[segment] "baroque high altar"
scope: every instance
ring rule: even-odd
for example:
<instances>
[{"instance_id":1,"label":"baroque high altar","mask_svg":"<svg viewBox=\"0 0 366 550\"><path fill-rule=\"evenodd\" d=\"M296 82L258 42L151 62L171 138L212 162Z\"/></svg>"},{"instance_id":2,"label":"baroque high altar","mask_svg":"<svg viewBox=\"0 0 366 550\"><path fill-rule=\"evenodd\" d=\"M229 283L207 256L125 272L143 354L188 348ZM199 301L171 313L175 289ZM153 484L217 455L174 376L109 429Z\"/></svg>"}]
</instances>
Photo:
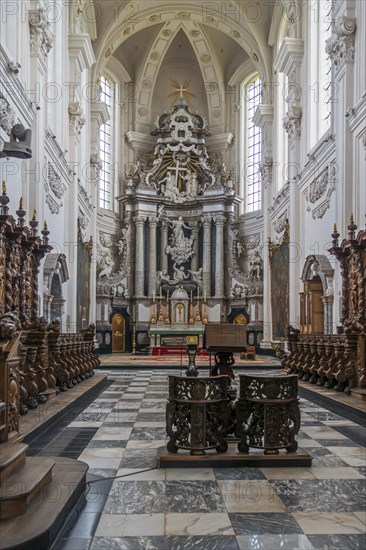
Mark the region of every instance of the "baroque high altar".
<instances>
[{"instance_id":1,"label":"baroque high altar","mask_svg":"<svg viewBox=\"0 0 366 550\"><path fill-rule=\"evenodd\" d=\"M125 336L125 344L113 345L114 350L126 351L132 345L126 336L133 326L139 337L138 343L147 342L150 335L150 345L169 345L168 337L162 343L160 336L192 334L203 335L203 323L227 321L233 305L246 304L251 285L251 293L262 297L262 259L257 249L250 259L250 273L235 278L235 272L244 249L235 229L235 205L240 202L234 191L234 176L219 158L210 159L205 142L209 134L205 119L191 110L184 98L180 98L170 112L161 115L152 134L157 141L153 155L140 156L135 164L129 166L125 174L125 193L118 199L122 206L124 222L120 237L113 243L100 241L98 268L98 297L109 296L112 307L111 323L115 314L120 314L118 334ZM98 339L104 344L102 330Z\"/></svg>"}]
</instances>

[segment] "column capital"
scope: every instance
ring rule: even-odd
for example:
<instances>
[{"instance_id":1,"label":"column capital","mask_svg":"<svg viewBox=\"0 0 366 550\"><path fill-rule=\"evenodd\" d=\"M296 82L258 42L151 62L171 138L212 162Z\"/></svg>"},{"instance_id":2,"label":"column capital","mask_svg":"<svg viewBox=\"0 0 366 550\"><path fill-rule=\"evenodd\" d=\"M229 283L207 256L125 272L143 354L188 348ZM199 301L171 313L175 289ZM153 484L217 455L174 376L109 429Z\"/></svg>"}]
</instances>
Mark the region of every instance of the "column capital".
<instances>
[{"instance_id":1,"label":"column capital","mask_svg":"<svg viewBox=\"0 0 366 550\"><path fill-rule=\"evenodd\" d=\"M43 8L29 11L30 42L30 50L32 55L39 55L43 62L45 62L47 57L55 42L55 35L50 30L50 24L47 11Z\"/></svg>"},{"instance_id":2,"label":"column capital","mask_svg":"<svg viewBox=\"0 0 366 550\"><path fill-rule=\"evenodd\" d=\"M218 225L222 226L224 225L226 221L226 217L222 215L216 215L213 217L213 221Z\"/></svg>"},{"instance_id":3,"label":"column capital","mask_svg":"<svg viewBox=\"0 0 366 550\"><path fill-rule=\"evenodd\" d=\"M81 106L79 100L74 102L70 102L68 107L69 119L69 131L70 135L80 135L82 129L86 122L86 118L83 113L83 110Z\"/></svg>"},{"instance_id":4,"label":"column capital","mask_svg":"<svg viewBox=\"0 0 366 550\"><path fill-rule=\"evenodd\" d=\"M294 107L290 107L283 120L283 127L286 131L290 140L301 137L301 125L302 111L301 107Z\"/></svg>"},{"instance_id":5,"label":"column capital","mask_svg":"<svg viewBox=\"0 0 366 550\"><path fill-rule=\"evenodd\" d=\"M149 216L148 218L149 226L152 227L156 227L158 222L158 218L155 216Z\"/></svg>"},{"instance_id":6,"label":"column capital","mask_svg":"<svg viewBox=\"0 0 366 550\"><path fill-rule=\"evenodd\" d=\"M138 225L142 226L146 220L146 217L138 215L134 217L133 216L133 221L134 221L136 225Z\"/></svg>"},{"instance_id":7,"label":"column capital","mask_svg":"<svg viewBox=\"0 0 366 550\"><path fill-rule=\"evenodd\" d=\"M273 161L272 157L266 157L261 163L259 167L259 169L261 176L261 180L264 187L265 188L267 188L267 186L272 184L273 178Z\"/></svg>"},{"instance_id":8,"label":"column capital","mask_svg":"<svg viewBox=\"0 0 366 550\"><path fill-rule=\"evenodd\" d=\"M211 225L212 217L211 215L206 214L202 216L201 221L202 222L204 226Z\"/></svg>"},{"instance_id":9,"label":"column capital","mask_svg":"<svg viewBox=\"0 0 366 550\"><path fill-rule=\"evenodd\" d=\"M327 40L325 50L333 63L335 68L338 69L346 62L353 62L354 58L355 50L354 46L355 42L356 19L345 16L341 16L336 20L331 37Z\"/></svg>"}]
</instances>

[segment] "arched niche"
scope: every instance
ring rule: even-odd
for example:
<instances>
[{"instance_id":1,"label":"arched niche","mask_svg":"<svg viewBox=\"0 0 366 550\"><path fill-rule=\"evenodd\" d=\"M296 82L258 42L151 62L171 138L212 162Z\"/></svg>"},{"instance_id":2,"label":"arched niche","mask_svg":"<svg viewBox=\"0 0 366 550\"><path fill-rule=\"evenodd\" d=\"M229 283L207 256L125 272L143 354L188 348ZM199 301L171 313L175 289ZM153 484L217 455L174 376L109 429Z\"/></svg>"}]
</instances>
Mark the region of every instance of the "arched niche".
<instances>
[{"instance_id":1,"label":"arched niche","mask_svg":"<svg viewBox=\"0 0 366 550\"><path fill-rule=\"evenodd\" d=\"M58 319L62 325L63 306L65 301L63 294L63 290L62 286L69 278L66 256L63 254L51 253L46 256L43 273L44 281L44 317L49 321Z\"/></svg>"},{"instance_id":2,"label":"arched niche","mask_svg":"<svg viewBox=\"0 0 366 550\"><path fill-rule=\"evenodd\" d=\"M328 334L333 332L333 307L334 295L333 282L334 270L331 265L328 258L324 255L311 255L306 258L301 277L304 284L304 291L300 293L300 324L303 332Z\"/></svg>"}]
</instances>

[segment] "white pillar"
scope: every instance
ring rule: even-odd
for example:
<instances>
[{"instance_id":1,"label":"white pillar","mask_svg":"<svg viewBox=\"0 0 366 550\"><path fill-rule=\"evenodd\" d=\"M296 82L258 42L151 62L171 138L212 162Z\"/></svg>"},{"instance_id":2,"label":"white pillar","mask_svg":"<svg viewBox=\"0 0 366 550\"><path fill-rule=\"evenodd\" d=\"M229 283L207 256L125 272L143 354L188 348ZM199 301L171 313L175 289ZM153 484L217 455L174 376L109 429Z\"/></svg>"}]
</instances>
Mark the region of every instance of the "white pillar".
<instances>
[{"instance_id":1,"label":"white pillar","mask_svg":"<svg viewBox=\"0 0 366 550\"><path fill-rule=\"evenodd\" d=\"M148 277L148 295L152 298L156 285L157 256L156 241L156 233L157 221L156 217L149 217L149 257L148 266L149 270Z\"/></svg>"},{"instance_id":2,"label":"white pillar","mask_svg":"<svg viewBox=\"0 0 366 550\"><path fill-rule=\"evenodd\" d=\"M136 226L135 257L135 298L145 298L144 289L144 270L145 266L144 249L144 226L145 218L141 216L136 216L134 220Z\"/></svg>"},{"instance_id":3,"label":"white pillar","mask_svg":"<svg viewBox=\"0 0 366 550\"><path fill-rule=\"evenodd\" d=\"M199 243L199 231L198 222L195 222L195 223L192 229L193 247L193 249L194 253L191 262L191 270L193 271L197 271L198 269L198 265Z\"/></svg>"},{"instance_id":4,"label":"white pillar","mask_svg":"<svg viewBox=\"0 0 366 550\"><path fill-rule=\"evenodd\" d=\"M224 225L227 219L223 216L215 216L214 221L216 225L216 250L215 273L215 298L224 298Z\"/></svg>"},{"instance_id":5,"label":"white pillar","mask_svg":"<svg viewBox=\"0 0 366 550\"><path fill-rule=\"evenodd\" d=\"M168 271L168 257L166 253L166 248L168 244L168 229L167 222L162 220L161 225L161 248L160 255L161 253L160 260L160 269L163 270Z\"/></svg>"},{"instance_id":6,"label":"white pillar","mask_svg":"<svg viewBox=\"0 0 366 550\"><path fill-rule=\"evenodd\" d=\"M211 222L211 216L206 215L202 219L204 229L203 238L203 291L206 292L207 297L211 296L211 276L212 254L212 245Z\"/></svg>"}]
</instances>

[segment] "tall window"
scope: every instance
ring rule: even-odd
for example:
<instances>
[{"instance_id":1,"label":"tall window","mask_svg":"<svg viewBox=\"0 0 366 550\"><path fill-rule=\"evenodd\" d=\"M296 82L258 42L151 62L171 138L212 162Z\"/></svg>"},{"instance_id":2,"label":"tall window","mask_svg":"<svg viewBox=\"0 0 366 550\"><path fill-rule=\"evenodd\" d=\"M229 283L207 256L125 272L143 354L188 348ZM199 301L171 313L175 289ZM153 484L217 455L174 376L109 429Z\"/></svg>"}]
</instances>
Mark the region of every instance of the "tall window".
<instances>
[{"instance_id":1,"label":"tall window","mask_svg":"<svg viewBox=\"0 0 366 550\"><path fill-rule=\"evenodd\" d=\"M261 82L258 78L252 81L244 87L244 98L245 106L244 110L245 144L245 168L244 172L245 182L245 212L252 212L261 209L261 177L260 173L261 151L261 130L253 122L253 118L257 108L261 101Z\"/></svg>"},{"instance_id":2,"label":"tall window","mask_svg":"<svg viewBox=\"0 0 366 550\"><path fill-rule=\"evenodd\" d=\"M327 40L331 35L332 7L332 0L318 0L318 2L309 3L308 7L309 29L308 38L311 63L309 65L310 92L309 101L309 111L310 117L309 121L310 131L309 130L310 147L313 147L330 127L331 121L331 108L336 96L334 92L334 86L331 81L331 62L325 50Z\"/></svg>"},{"instance_id":3,"label":"tall window","mask_svg":"<svg viewBox=\"0 0 366 550\"><path fill-rule=\"evenodd\" d=\"M102 165L100 173L99 190L99 207L106 209L112 209L111 196L112 183L111 162L111 118L108 122L100 127L100 157L102 161ZM112 100L112 92L111 85L105 77L101 77L101 87L102 91L101 96L101 101L105 103L111 112Z\"/></svg>"}]
</instances>

